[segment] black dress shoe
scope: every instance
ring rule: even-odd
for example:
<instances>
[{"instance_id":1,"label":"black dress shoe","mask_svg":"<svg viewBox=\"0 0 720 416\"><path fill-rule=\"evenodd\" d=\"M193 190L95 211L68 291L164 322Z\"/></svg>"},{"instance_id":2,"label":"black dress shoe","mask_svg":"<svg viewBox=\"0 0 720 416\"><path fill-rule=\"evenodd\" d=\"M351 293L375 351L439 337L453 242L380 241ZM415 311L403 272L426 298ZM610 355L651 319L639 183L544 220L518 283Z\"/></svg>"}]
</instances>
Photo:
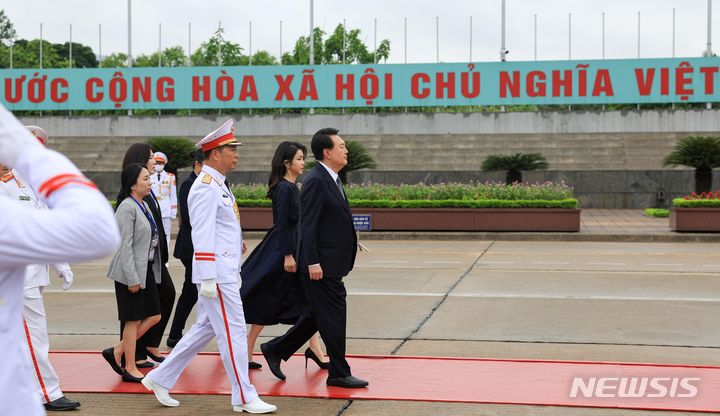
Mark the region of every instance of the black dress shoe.
<instances>
[{"instance_id":1,"label":"black dress shoe","mask_svg":"<svg viewBox=\"0 0 720 416\"><path fill-rule=\"evenodd\" d=\"M183 337L178 338L174 338L168 337L166 343L169 348L174 348L180 340Z\"/></svg>"},{"instance_id":2,"label":"black dress shoe","mask_svg":"<svg viewBox=\"0 0 720 416\"><path fill-rule=\"evenodd\" d=\"M366 381L352 376L347 376L345 377L328 377L326 384L332 386L340 387L345 388L361 388L366 387L370 384Z\"/></svg>"},{"instance_id":3,"label":"black dress shoe","mask_svg":"<svg viewBox=\"0 0 720 416\"><path fill-rule=\"evenodd\" d=\"M122 375L122 379L124 382L128 382L141 383L144 377L136 377L132 375L125 370L124 369Z\"/></svg>"},{"instance_id":4,"label":"black dress shoe","mask_svg":"<svg viewBox=\"0 0 720 416\"><path fill-rule=\"evenodd\" d=\"M261 369L262 367L263 366L259 363L253 361L249 361L248 366L248 368L252 370L253 369Z\"/></svg>"},{"instance_id":5,"label":"black dress shoe","mask_svg":"<svg viewBox=\"0 0 720 416\"><path fill-rule=\"evenodd\" d=\"M118 375L122 375L123 371L121 367L117 363L114 356L114 347L110 347L102 351L102 355L104 359L108 362L111 367Z\"/></svg>"},{"instance_id":6,"label":"black dress shoe","mask_svg":"<svg viewBox=\"0 0 720 416\"><path fill-rule=\"evenodd\" d=\"M266 360L269 368L274 375L278 378L284 381L286 377L283 373L280 368L280 364L281 360L280 357L273 353L266 344L261 344L260 348L264 357Z\"/></svg>"},{"instance_id":7,"label":"black dress shoe","mask_svg":"<svg viewBox=\"0 0 720 416\"><path fill-rule=\"evenodd\" d=\"M65 411L74 409L80 407L80 403L79 402L67 399L65 396L59 398L48 403L44 404L45 409L49 411Z\"/></svg>"},{"instance_id":8,"label":"black dress shoe","mask_svg":"<svg viewBox=\"0 0 720 416\"><path fill-rule=\"evenodd\" d=\"M153 368L155 367L154 363L149 361L146 361L142 363L136 363L136 367L139 368Z\"/></svg>"}]
</instances>

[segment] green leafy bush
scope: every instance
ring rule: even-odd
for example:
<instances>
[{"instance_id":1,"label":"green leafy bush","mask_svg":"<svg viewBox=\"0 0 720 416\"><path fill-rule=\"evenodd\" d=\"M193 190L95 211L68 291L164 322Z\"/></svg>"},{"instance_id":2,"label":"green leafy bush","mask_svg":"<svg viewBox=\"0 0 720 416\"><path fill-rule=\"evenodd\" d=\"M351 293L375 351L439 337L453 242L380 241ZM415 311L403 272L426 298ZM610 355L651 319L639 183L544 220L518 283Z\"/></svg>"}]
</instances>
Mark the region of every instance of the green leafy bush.
<instances>
[{"instance_id":1,"label":"green leafy bush","mask_svg":"<svg viewBox=\"0 0 720 416\"><path fill-rule=\"evenodd\" d=\"M563 183L557 184L548 182L540 184L519 184L507 185L500 183L467 184L407 185L391 185L375 184L351 185L346 187L346 193L352 207L379 208L446 208L450 207L465 208L578 208L578 202L573 196L573 189ZM240 206L253 207L262 207L271 206L270 200L265 197L267 190L266 185L253 184L234 186L233 191Z\"/></svg>"},{"instance_id":2,"label":"green leafy bush","mask_svg":"<svg viewBox=\"0 0 720 416\"><path fill-rule=\"evenodd\" d=\"M178 169L191 166L193 162L195 149L195 144L190 140L186 138L170 137L156 137L148 140L148 143L154 152L161 151L169 158L165 170L170 172L176 174Z\"/></svg>"},{"instance_id":3,"label":"green leafy bush","mask_svg":"<svg viewBox=\"0 0 720 416\"><path fill-rule=\"evenodd\" d=\"M644 212L648 217L661 218L665 218L669 217L669 210L664 208L647 208Z\"/></svg>"},{"instance_id":4,"label":"green leafy bush","mask_svg":"<svg viewBox=\"0 0 720 416\"><path fill-rule=\"evenodd\" d=\"M694 199L675 198L673 201L673 206L680 208L720 208L720 199Z\"/></svg>"}]
</instances>

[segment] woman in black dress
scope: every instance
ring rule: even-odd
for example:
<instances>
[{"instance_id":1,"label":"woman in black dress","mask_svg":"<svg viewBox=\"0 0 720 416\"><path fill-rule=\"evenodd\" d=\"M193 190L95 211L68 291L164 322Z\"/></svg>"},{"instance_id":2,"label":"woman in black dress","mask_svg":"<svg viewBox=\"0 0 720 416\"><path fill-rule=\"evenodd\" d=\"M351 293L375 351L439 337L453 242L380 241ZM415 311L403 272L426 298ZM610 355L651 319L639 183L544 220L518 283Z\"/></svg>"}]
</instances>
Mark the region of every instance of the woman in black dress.
<instances>
[{"instance_id":1,"label":"woman in black dress","mask_svg":"<svg viewBox=\"0 0 720 416\"><path fill-rule=\"evenodd\" d=\"M307 148L300 143L284 141L276 149L271 165L271 171L268 183L268 197L272 199L273 221L274 225L244 263L241 270L242 283L241 292L246 323L252 324L248 337L249 366L252 370L262 366L252 361L252 353L258 336L266 325L293 324L305 308L305 302L297 272L297 265L294 257L297 245L297 224L299 216L299 191L295 182L303 172ZM324 356L317 333L310 339L310 347L305 352L306 357L312 359L322 368L327 368L327 362L320 359Z\"/></svg>"}]
</instances>

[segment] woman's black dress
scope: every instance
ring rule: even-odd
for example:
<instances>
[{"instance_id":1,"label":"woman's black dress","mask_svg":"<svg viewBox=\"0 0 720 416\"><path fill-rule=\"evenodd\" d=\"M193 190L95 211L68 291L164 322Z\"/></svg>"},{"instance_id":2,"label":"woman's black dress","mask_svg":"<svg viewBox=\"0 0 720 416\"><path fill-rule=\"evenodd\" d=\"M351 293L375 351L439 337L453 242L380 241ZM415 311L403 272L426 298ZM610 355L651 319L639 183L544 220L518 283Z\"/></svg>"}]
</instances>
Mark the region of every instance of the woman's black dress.
<instances>
[{"instance_id":1,"label":"woman's black dress","mask_svg":"<svg viewBox=\"0 0 720 416\"><path fill-rule=\"evenodd\" d=\"M297 226L299 215L299 190L295 184L281 179L272 198L273 226L243 264L241 270L242 285L241 293L246 323L262 325L293 324L306 307L298 274L284 271L284 255L291 254L296 258L297 234Z\"/></svg>"}]
</instances>

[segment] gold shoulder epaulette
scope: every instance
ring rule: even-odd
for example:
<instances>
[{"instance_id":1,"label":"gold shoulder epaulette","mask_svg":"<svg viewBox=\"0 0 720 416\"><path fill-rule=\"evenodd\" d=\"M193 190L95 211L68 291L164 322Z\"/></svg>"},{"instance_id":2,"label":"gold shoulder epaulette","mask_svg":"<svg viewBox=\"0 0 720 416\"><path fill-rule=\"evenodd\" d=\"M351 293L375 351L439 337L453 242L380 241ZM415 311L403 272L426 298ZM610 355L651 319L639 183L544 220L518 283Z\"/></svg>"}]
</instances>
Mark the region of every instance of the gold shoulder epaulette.
<instances>
[{"instance_id":1,"label":"gold shoulder epaulette","mask_svg":"<svg viewBox=\"0 0 720 416\"><path fill-rule=\"evenodd\" d=\"M206 174L205 174L201 181L204 184L210 184L212 181L212 177L210 175Z\"/></svg>"}]
</instances>

